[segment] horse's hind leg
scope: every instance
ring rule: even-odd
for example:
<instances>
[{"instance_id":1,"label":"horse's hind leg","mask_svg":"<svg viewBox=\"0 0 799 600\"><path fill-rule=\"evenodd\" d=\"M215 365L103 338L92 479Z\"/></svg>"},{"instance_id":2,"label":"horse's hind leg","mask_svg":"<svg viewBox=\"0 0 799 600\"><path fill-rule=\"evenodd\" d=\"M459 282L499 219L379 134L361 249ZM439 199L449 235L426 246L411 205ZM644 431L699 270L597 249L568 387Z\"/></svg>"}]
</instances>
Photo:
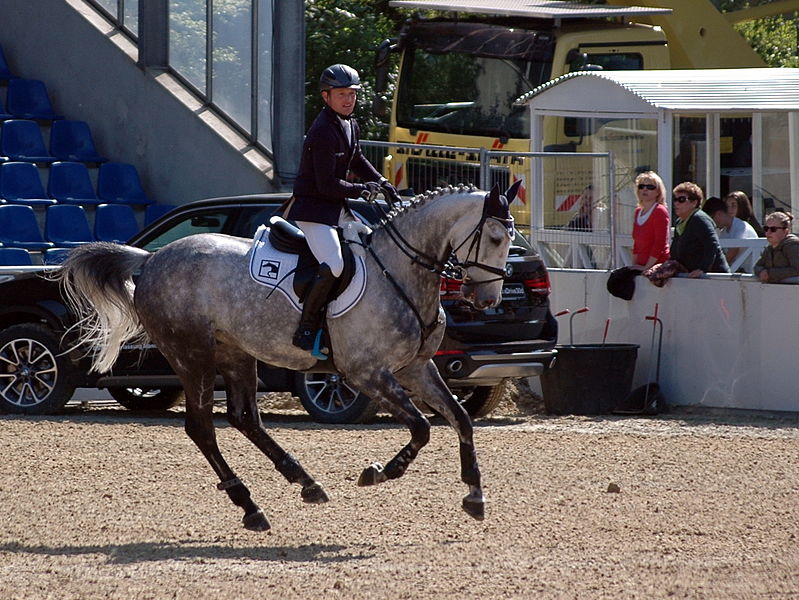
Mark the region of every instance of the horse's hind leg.
<instances>
[{"instance_id":1,"label":"horse's hind leg","mask_svg":"<svg viewBox=\"0 0 799 600\"><path fill-rule=\"evenodd\" d=\"M256 359L229 345L218 344L216 348L216 361L218 370L225 380L227 391L227 415L228 421L262 451L274 464L276 469L291 483L301 484L301 497L305 503L323 503L330 500L324 490L304 469L297 460L272 439L263 426L256 402Z\"/></svg>"},{"instance_id":2,"label":"horse's hind leg","mask_svg":"<svg viewBox=\"0 0 799 600\"><path fill-rule=\"evenodd\" d=\"M469 494L463 498L462 507L469 515L479 520L484 519L485 503L481 486L481 477L473 439L473 426L469 416L453 397L449 389L441 378L437 369L430 359L419 365L411 365L396 374L397 379L421 398L432 408L441 414L458 434L460 443L461 480L469 486Z\"/></svg>"},{"instance_id":3,"label":"horse's hind leg","mask_svg":"<svg viewBox=\"0 0 799 600\"><path fill-rule=\"evenodd\" d=\"M363 471L358 481L359 486L372 485L402 476L423 447L428 443L430 435L430 423L412 402L410 397L396 379L387 370L381 370L371 378L348 378L357 388L369 390L370 396L377 401L398 420L410 428L411 440L384 467L379 463L374 463Z\"/></svg>"},{"instance_id":4,"label":"horse's hind leg","mask_svg":"<svg viewBox=\"0 0 799 600\"><path fill-rule=\"evenodd\" d=\"M179 365L175 369L183 384L186 396L186 413L185 430L206 458L220 479L217 488L226 492L232 501L244 510L243 524L247 529L258 531L268 530L270 526L263 512L251 499L249 490L228 465L222 455L217 443L213 421L214 387L215 371L214 364L209 359L213 351L209 348L206 352L198 352L179 361L173 361L173 366Z\"/></svg>"}]
</instances>

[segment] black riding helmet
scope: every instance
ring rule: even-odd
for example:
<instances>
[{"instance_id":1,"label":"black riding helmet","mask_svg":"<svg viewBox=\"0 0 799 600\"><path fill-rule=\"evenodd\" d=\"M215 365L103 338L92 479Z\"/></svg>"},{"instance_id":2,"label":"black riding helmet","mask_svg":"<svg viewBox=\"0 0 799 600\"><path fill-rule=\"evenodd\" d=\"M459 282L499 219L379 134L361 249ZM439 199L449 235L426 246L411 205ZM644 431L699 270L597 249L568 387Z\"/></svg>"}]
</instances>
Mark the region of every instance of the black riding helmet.
<instances>
[{"instance_id":1,"label":"black riding helmet","mask_svg":"<svg viewBox=\"0 0 799 600\"><path fill-rule=\"evenodd\" d=\"M319 87L321 91L329 90L335 88L342 88L361 89L360 78L357 71L348 65L342 64L334 64L325 69L320 77Z\"/></svg>"}]
</instances>

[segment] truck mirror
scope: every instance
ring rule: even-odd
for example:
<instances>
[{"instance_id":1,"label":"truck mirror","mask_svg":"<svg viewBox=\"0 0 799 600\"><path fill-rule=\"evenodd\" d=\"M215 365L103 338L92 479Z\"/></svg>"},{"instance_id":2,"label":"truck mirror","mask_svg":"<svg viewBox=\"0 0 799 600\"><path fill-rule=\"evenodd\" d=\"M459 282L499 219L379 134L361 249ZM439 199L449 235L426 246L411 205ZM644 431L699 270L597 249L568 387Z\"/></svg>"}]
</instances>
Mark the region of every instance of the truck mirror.
<instances>
[{"instance_id":1,"label":"truck mirror","mask_svg":"<svg viewBox=\"0 0 799 600\"><path fill-rule=\"evenodd\" d=\"M378 94L386 91L388 87L388 73L390 65L390 54L397 49L396 42L390 39L385 39L378 47L375 54L375 89Z\"/></svg>"},{"instance_id":2,"label":"truck mirror","mask_svg":"<svg viewBox=\"0 0 799 600\"><path fill-rule=\"evenodd\" d=\"M377 116L382 117L387 115L388 111L388 103L384 97L380 95L376 95L373 100L372 105L372 113Z\"/></svg>"},{"instance_id":3,"label":"truck mirror","mask_svg":"<svg viewBox=\"0 0 799 600\"><path fill-rule=\"evenodd\" d=\"M566 117L564 120L564 134L569 137L586 137L594 134L591 125L591 119L585 118Z\"/></svg>"}]
</instances>

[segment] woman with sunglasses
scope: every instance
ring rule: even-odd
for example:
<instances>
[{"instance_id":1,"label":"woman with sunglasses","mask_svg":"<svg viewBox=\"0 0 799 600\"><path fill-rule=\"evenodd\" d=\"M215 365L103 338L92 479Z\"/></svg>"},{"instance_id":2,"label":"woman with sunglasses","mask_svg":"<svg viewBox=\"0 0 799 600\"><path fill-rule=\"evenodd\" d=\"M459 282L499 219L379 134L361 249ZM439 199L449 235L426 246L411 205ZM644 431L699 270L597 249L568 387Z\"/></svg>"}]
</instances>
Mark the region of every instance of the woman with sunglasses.
<instances>
[{"instance_id":1,"label":"woman with sunglasses","mask_svg":"<svg viewBox=\"0 0 799 600\"><path fill-rule=\"evenodd\" d=\"M700 209L704 196L700 187L693 182L683 182L673 189L673 209L678 218L674 228L674 235L671 242L670 259L647 270L643 273L655 286L662 287L668 279L679 273L687 273L690 278L697 278L707 272L729 273L729 267L721 247L713 220Z\"/></svg>"},{"instance_id":2,"label":"woman with sunglasses","mask_svg":"<svg viewBox=\"0 0 799 600\"><path fill-rule=\"evenodd\" d=\"M639 174L635 180L636 193L638 202L634 215L632 235L633 241L633 264L630 268L643 271L657 264L665 262L669 257L669 240L670 218L668 210L665 204L666 192L662 179L654 171L647 171Z\"/></svg>"},{"instance_id":3,"label":"woman with sunglasses","mask_svg":"<svg viewBox=\"0 0 799 600\"><path fill-rule=\"evenodd\" d=\"M768 214L763 228L769 245L765 247L759 259L754 266L754 273L761 282L776 283L783 282L788 283L787 278L799 277L799 237L790 232L793 216L789 213L779 211Z\"/></svg>"},{"instance_id":4,"label":"woman with sunglasses","mask_svg":"<svg viewBox=\"0 0 799 600\"><path fill-rule=\"evenodd\" d=\"M693 182L682 182L673 189L673 208L677 218L671 249L671 259L676 260L688 273L689 277L696 278L707 272L729 273L729 267L724 254L721 248L714 221L700 209L704 196L700 187Z\"/></svg>"}]
</instances>

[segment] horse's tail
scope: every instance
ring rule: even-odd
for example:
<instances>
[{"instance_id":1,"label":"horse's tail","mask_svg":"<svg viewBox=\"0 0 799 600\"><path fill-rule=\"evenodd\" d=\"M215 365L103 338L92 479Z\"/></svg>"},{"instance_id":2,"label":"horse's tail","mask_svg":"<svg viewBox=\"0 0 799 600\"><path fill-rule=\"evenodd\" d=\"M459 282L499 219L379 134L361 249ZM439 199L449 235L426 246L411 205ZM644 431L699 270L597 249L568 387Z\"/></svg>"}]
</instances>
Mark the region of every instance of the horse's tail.
<instances>
[{"instance_id":1,"label":"horse's tail","mask_svg":"<svg viewBox=\"0 0 799 600\"><path fill-rule=\"evenodd\" d=\"M138 248L105 242L99 242L80 246L71 251L55 277L60 280L66 301L77 317L76 326L81 329L77 344L87 344L91 349L93 361L92 370L102 372L109 371L119 355L122 345L128 342L143 343L148 339L134 308L133 297L135 286L132 279L133 273L144 266L152 254Z\"/></svg>"}]
</instances>

